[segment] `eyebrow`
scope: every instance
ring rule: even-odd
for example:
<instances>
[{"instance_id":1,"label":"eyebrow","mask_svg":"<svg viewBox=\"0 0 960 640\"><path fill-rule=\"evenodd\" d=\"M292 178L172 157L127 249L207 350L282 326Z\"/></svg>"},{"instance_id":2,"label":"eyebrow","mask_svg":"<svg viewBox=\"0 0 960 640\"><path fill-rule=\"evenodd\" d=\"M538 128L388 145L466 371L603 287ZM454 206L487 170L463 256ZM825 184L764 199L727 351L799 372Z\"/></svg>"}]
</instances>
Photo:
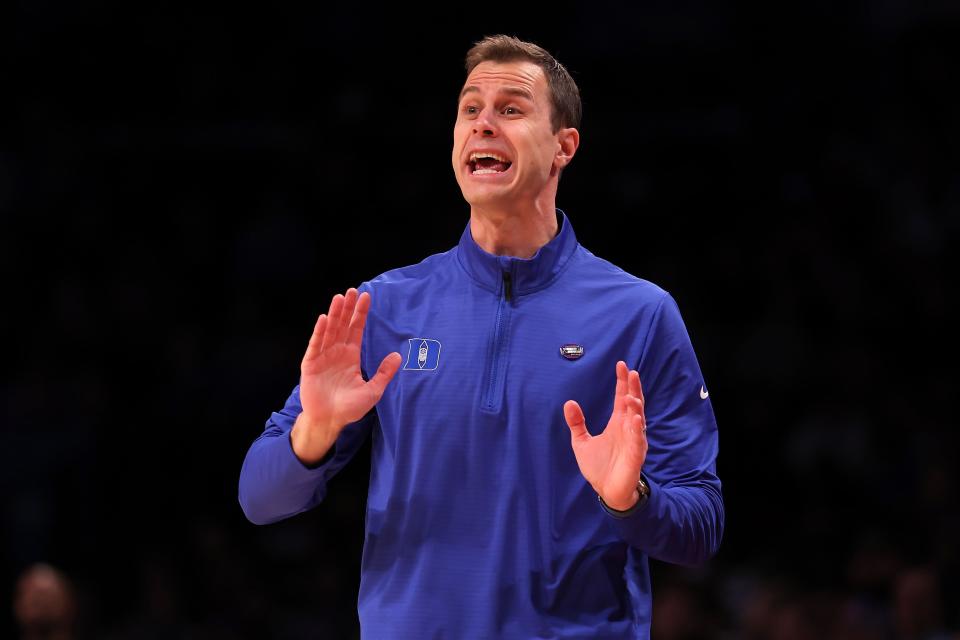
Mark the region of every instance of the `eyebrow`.
<instances>
[{"instance_id":1,"label":"eyebrow","mask_svg":"<svg viewBox=\"0 0 960 640\"><path fill-rule=\"evenodd\" d=\"M498 91L501 93L521 97L534 102L534 98L531 92L526 89L518 87L504 87ZM459 99L461 99L468 93L478 92L480 91L478 87L472 85L464 88L460 94Z\"/></svg>"}]
</instances>

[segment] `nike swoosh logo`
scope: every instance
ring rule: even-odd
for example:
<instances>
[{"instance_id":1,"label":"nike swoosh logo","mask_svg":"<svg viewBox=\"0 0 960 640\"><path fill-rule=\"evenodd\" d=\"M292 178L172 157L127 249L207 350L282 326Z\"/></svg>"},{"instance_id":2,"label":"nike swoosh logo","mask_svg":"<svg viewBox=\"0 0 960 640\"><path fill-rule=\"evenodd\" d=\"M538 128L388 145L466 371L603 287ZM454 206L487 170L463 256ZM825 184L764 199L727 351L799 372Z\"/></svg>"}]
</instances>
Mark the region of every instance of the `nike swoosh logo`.
<instances>
[{"instance_id":1,"label":"nike swoosh logo","mask_svg":"<svg viewBox=\"0 0 960 640\"><path fill-rule=\"evenodd\" d=\"M700 394L700 398L703 400L707 399L710 393L705 390L704 386L701 386Z\"/></svg>"}]
</instances>

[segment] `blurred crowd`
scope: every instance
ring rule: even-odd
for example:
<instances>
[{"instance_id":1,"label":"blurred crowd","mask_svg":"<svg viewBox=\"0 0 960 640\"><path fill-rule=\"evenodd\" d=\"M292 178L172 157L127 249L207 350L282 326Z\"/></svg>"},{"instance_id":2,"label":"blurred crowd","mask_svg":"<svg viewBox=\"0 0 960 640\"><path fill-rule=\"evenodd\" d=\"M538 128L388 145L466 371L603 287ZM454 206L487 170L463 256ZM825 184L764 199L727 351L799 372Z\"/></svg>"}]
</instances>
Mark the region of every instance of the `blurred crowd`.
<instances>
[{"instance_id":1,"label":"blurred crowd","mask_svg":"<svg viewBox=\"0 0 960 640\"><path fill-rule=\"evenodd\" d=\"M734 569L697 573L657 564L653 635L657 640L958 640L956 592L950 593L950 578L931 565L909 565L890 548L867 549L865 545L846 568L846 584L817 589L805 588L786 577ZM94 630L90 616L81 607L91 594L79 594L65 573L47 564L32 564L17 578L12 606L19 640L72 640L82 638L106 638L110 640L219 638L356 638L359 633L338 619L338 611L324 611L318 596L309 608L271 611L271 589L252 584L250 571L237 556L226 557L222 540L208 540L204 553L219 556L218 574L187 569L184 575L168 564L151 560L138 562L137 598L126 617ZM337 584L322 572L299 576L295 570L282 576L282 581L298 583L320 595ZM183 598L203 592L207 597L203 610L190 606ZM207 531L207 536L224 534Z\"/></svg>"}]
</instances>

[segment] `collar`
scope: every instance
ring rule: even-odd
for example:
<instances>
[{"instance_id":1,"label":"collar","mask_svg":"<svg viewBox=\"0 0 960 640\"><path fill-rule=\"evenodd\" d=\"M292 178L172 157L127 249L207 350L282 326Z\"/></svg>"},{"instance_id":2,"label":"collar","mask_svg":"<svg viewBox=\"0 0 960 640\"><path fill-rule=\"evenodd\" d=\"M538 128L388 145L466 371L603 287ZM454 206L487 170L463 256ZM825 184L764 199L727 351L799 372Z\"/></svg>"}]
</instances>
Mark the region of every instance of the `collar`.
<instances>
[{"instance_id":1,"label":"collar","mask_svg":"<svg viewBox=\"0 0 960 640\"><path fill-rule=\"evenodd\" d=\"M499 294L503 285L504 273L510 273L514 295L528 294L550 285L562 272L578 247L578 243L571 225L565 213L557 208L559 231L556 236L538 250L536 254L528 259L490 254L478 245L473 238L468 222L459 242L457 254L460 263L471 278L484 288Z\"/></svg>"}]
</instances>

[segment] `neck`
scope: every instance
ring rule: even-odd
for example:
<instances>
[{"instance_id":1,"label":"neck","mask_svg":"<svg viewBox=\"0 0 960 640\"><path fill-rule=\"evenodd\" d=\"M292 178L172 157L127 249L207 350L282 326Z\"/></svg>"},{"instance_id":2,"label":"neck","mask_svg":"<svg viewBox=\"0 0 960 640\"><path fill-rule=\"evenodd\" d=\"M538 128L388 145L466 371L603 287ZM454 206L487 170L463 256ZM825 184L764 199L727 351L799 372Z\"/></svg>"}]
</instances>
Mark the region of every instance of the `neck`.
<instances>
[{"instance_id":1,"label":"neck","mask_svg":"<svg viewBox=\"0 0 960 640\"><path fill-rule=\"evenodd\" d=\"M534 202L528 210L504 209L492 207L472 206L470 222L471 233L475 242L489 254L515 257L527 259L535 255L540 248L552 240L558 232L558 225L555 204Z\"/></svg>"}]
</instances>

